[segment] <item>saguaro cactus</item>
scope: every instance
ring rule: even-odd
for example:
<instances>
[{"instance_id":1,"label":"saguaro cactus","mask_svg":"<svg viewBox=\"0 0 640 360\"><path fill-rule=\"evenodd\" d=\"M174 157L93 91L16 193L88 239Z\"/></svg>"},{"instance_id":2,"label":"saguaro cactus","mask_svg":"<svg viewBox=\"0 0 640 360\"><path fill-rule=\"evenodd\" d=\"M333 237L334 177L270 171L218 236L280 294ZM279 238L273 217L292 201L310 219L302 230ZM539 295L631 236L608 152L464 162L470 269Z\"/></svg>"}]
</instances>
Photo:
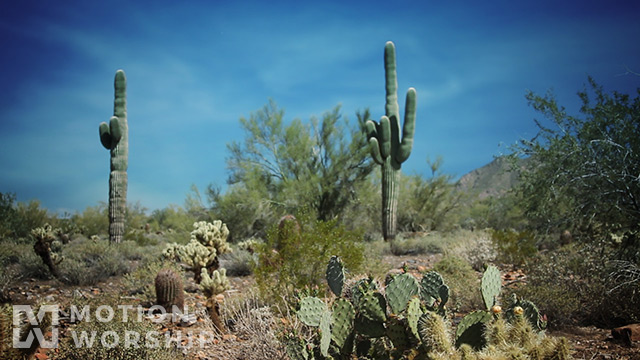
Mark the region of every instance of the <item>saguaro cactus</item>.
<instances>
[{"instance_id":1,"label":"saguaro cactus","mask_svg":"<svg viewBox=\"0 0 640 360\"><path fill-rule=\"evenodd\" d=\"M394 241L396 234L396 220L398 196L397 184L400 176L401 164L409 158L412 149L415 125L416 107L416 92L414 88L409 88L406 96L404 124L402 130L402 139L400 139L399 108L397 98L397 80L395 46L390 40L385 46L384 57L386 97L386 115L381 117L380 123L370 120L366 122L367 135L371 149L371 153L375 162L382 166L382 212L383 236L386 241Z\"/></svg>"},{"instance_id":2,"label":"saguaro cactus","mask_svg":"<svg viewBox=\"0 0 640 360\"><path fill-rule=\"evenodd\" d=\"M109 123L102 122L99 127L100 140L103 146L110 151L109 205L109 228L110 242L120 243L124 234L127 187L128 147L128 131L126 101L126 78L123 70L117 70L115 77L114 85L115 91L114 114L111 118Z\"/></svg>"}]
</instances>

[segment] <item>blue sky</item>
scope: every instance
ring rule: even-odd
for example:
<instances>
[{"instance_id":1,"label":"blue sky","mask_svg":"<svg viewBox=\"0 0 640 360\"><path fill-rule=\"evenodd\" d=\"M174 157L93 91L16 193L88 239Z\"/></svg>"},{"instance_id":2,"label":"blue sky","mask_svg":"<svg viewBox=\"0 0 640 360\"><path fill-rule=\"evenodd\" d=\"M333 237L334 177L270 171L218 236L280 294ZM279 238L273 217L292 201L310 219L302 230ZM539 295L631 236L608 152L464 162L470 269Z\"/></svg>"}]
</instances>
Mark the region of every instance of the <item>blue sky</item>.
<instances>
[{"instance_id":1,"label":"blue sky","mask_svg":"<svg viewBox=\"0 0 640 360\"><path fill-rule=\"evenodd\" d=\"M625 73L627 68L640 72L640 2L634 1L396 1L392 2L336 1L77 1L25 0L3 3L0 15L0 92L0 192L16 192L19 201L37 199L51 211L79 211L108 199L109 153L99 144L98 124L109 119L113 111L113 79L116 69L124 69L128 77L129 163L129 200L154 210L172 204L182 205L192 183L203 189L210 183L224 185L228 174L225 161L227 142L244 138L238 120L259 109L271 98L286 111L286 119L318 117L340 103L343 115L355 122L355 112L368 106L376 120L384 113L383 47L387 39L396 42L400 99L409 86L418 89L416 142L410 159L402 166L405 173L428 174L426 158L444 157L444 172L458 177L487 163L519 139L535 135L534 118L539 118L523 98L528 89L541 94L552 88L560 102L575 114L578 104L576 92L582 89L589 74L607 89L636 94L640 77Z\"/></svg>"}]
</instances>

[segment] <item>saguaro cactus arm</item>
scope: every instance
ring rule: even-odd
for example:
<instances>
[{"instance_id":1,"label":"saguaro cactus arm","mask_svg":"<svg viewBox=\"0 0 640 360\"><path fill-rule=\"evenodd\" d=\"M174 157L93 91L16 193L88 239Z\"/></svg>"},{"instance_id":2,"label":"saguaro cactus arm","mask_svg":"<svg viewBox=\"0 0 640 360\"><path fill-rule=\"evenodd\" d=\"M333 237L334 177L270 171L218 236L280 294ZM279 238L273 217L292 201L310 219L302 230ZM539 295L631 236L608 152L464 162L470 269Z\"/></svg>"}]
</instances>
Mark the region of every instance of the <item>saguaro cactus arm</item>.
<instances>
[{"instance_id":1,"label":"saguaro cactus arm","mask_svg":"<svg viewBox=\"0 0 640 360\"><path fill-rule=\"evenodd\" d=\"M100 140L103 146L108 150L110 150L114 148L120 140L122 136L118 117L112 116L108 125L106 122L100 123L99 128Z\"/></svg>"}]
</instances>

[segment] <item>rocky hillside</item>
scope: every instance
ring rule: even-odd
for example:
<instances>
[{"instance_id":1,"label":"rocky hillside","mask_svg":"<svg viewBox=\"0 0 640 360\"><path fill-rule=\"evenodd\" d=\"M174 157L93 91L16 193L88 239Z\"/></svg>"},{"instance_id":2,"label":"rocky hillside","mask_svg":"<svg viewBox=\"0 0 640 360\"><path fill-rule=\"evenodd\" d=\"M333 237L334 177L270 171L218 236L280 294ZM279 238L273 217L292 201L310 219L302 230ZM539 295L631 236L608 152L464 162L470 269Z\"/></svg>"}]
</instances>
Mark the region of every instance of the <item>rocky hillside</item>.
<instances>
[{"instance_id":1,"label":"rocky hillside","mask_svg":"<svg viewBox=\"0 0 640 360\"><path fill-rule=\"evenodd\" d=\"M483 199L487 197L499 195L503 194L518 183L518 173L511 171L511 165L505 157L496 157L493 161L486 165L472 171L461 177L457 185L459 190L475 195L474 198ZM526 160L522 160L520 166L526 166Z\"/></svg>"}]
</instances>

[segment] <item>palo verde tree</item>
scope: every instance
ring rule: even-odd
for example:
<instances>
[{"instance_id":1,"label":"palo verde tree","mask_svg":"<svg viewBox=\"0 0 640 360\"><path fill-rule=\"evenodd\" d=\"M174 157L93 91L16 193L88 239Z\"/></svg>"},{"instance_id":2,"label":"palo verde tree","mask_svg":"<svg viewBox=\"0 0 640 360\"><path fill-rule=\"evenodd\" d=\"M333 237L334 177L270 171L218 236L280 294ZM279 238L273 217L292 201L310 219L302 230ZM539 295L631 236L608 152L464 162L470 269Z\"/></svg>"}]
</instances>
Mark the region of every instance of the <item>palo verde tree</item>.
<instances>
[{"instance_id":1,"label":"palo verde tree","mask_svg":"<svg viewBox=\"0 0 640 360\"><path fill-rule=\"evenodd\" d=\"M126 98L126 78L123 70L117 70L115 77L114 86L115 90L114 113L108 124L105 122L100 123L99 128L100 141L105 148L110 151L109 203L109 230L110 242L115 243L121 242L125 232L125 220L127 189L128 145L128 132Z\"/></svg>"},{"instance_id":2,"label":"palo verde tree","mask_svg":"<svg viewBox=\"0 0 640 360\"><path fill-rule=\"evenodd\" d=\"M637 234L640 228L640 95L632 99L629 95L616 92L608 93L591 78L588 79L589 87L578 93L582 103L579 116L568 115L564 107L557 104L555 97L550 93L540 96L531 92L526 95L531 106L544 115L548 122L544 123L536 120L539 132L532 140L522 141L515 147L514 155L530 157L531 163L522 174L522 182L519 189L526 215L532 225L541 232L558 232L564 229L571 229L590 237L608 237L612 234L618 234L638 245ZM640 261L640 251L635 255Z\"/></svg>"},{"instance_id":3,"label":"palo verde tree","mask_svg":"<svg viewBox=\"0 0 640 360\"><path fill-rule=\"evenodd\" d=\"M307 124L297 118L285 124L284 113L272 100L267 105L247 118L241 118L240 123L245 133L244 142L230 142L227 147L229 152L227 163L230 174L228 181L230 187L224 195L210 186L208 195L212 201L214 213L225 221L233 234L254 235L251 231L257 232L266 230L266 224L261 225L261 229L256 229L256 221L272 220L285 212L291 213L303 207L308 207L320 221L337 218L354 199L357 187L366 181L374 166L367 156L367 140L364 134L364 124L369 115L368 110L357 114L359 124L355 127L350 125L348 119L342 119L339 106L323 114L322 119L312 118ZM253 220L244 221L238 230L229 215L242 209L246 210L243 215L250 214ZM231 205L228 200L233 200Z\"/></svg>"},{"instance_id":4,"label":"palo verde tree","mask_svg":"<svg viewBox=\"0 0 640 360\"><path fill-rule=\"evenodd\" d=\"M372 156L376 163L381 166L382 174L382 214L383 236L386 241L393 241L396 237L398 193L398 185L402 163L408 159L412 149L415 124L416 106L416 92L414 88L410 88L407 92L405 106L405 117L402 132L402 138L400 138L400 118L397 97L397 80L395 46L390 41L385 44L384 57L386 99L385 114L378 123L372 120L366 121L366 130Z\"/></svg>"}]
</instances>

